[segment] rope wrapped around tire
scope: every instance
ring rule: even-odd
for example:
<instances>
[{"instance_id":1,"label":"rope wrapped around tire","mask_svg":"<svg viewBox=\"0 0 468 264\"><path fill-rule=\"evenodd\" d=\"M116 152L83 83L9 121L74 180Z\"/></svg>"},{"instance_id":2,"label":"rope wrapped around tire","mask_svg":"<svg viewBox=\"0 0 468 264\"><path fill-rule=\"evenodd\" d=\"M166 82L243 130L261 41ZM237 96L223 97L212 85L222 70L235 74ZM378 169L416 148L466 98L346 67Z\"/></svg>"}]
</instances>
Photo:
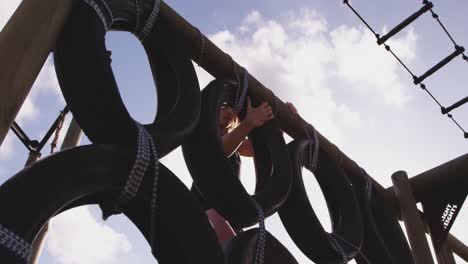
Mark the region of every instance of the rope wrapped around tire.
<instances>
[{"instance_id":1,"label":"rope wrapped around tire","mask_svg":"<svg viewBox=\"0 0 468 264\"><path fill-rule=\"evenodd\" d=\"M292 181L292 187L289 197L279 211L279 216L289 235L301 251L311 260L317 263L345 263L357 255L363 242L363 227L358 202L352 186L343 170L336 166L326 152L319 148L317 167L313 172L322 191L327 204L332 224L332 233L326 232L314 212L307 195L302 176L302 167L311 170L311 160L309 155L310 141L305 138L298 138L288 144L288 148L293 166Z\"/></svg>"},{"instance_id":2,"label":"rope wrapped around tire","mask_svg":"<svg viewBox=\"0 0 468 264\"><path fill-rule=\"evenodd\" d=\"M225 244L224 248L226 264L254 264L259 232L258 228L254 228L241 233ZM266 232L265 249L264 259L263 263L270 264L299 264L290 252L273 236L268 232Z\"/></svg>"},{"instance_id":3,"label":"rope wrapped around tire","mask_svg":"<svg viewBox=\"0 0 468 264\"><path fill-rule=\"evenodd\" d=\"M105 44L106 26L92 7L82 1L74 1L72 11L57 42L54 56L57 75L63 95L74 116L87 136L93 143L108 144L133 144L137 134L137 129L120 96L110 63L110 59ZM200 105L200 90L196 74L191 61L185 50L178 45L174 38L171 30L163 18L157 17L154 25L148 35L142 42L144 48L147 54L153 75L157 84L158 112L155 122L144 126L153 137L159 156L162 157L180 145L195 127L199 117ZM130 31L134 28L132 23L125 23L123 18L109 25L110 30L114 29ZM135 1L107 1L111 9L102 8L103 12L107 10L111 12L113 7L112 3L116 2L122 5L134 5ZM137 2L148 6L156 0L136 1ZM128 20L135 20L134 15L129 15ZM147 17L151 15L147 11L143 17Z\"/></svg>"},{"instance_id":4,"label":"rope wrapped around tire","mask_svg":"<svg viewBox=\"0 0 468 264\"><path fill-rule=\"evenodd\" d=\"M90 145L76 148L60 152L37 162L19 172L0 187L0 224L12 231L31 244L43 225L52 217L65 208L87 204L104 203L108 201L121 191L133 162L135 152L131 148L113 145ZM156 220L156 241L153 251L160 264L181 263L193 264L206 263L223 263L224 257L214 232L199 204L182 182L165 167L161 164L159 178L160 187ZM136 198L124 213L139 229L148 241L150 238L150 226L148 212L151 195L151 184L146 183ZM9 251L0 246L0 263L14 264L23 262ZM145 177L146 181L151 181L151 177Z\"/></svg>"},{"instance_id":5,"label":"rope wrapped around tire","mask_svg":"<svg viewBox=\"0 0 468 264\"><path fill-rule=\"evenodd\" d=\"M234 105L236 90L235 84L230 81L222 80L214 80L201 92L202 102L199 124L188 139L182 146L183 153L187 166L195 184L207 202L229 221L235 229L255 225L258 221L258 216L256 208L249 193L245 190L227 158L223 147L218 127L220 107L224 101ZM254 129L248 137L254 141L263 142L265 148L260 151L254 148L255 157L259 160L271 160L271 164L255 164L256 166L269 167L268 173L263 174L256 177L265 177L269 179L266 187L255 193L253 197L260 205L264 212L265 216L271 215L277 211L284 202L290 190L291 182L291 167L284 139L275 120L266 123L261 127ZM240 118L243 119L242 112Z\"/></svg>"}]
</instances>

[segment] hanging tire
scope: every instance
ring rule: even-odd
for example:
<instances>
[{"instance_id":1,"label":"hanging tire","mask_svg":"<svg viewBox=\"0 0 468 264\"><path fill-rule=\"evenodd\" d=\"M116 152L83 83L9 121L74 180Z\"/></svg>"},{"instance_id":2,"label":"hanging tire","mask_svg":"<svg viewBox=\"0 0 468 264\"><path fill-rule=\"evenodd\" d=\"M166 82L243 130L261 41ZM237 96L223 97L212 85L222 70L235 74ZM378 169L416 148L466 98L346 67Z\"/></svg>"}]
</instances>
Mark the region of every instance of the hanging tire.
<instances>
[{"instance_id":1,"label":"hanging tire","mask_svg":"<svg viewBox=\"0 0 468 264\"><path fill-rule=\"evenodd\" d=\"M293 166L292 188L288 199L279 211L279 216L289 235L302 252L311 260L317 263L343 263L352 259L357 255L363 242L363 227L358 202L352 186L343 170L336 166L327 153L319 148L317 167L313 173L322 191L327 204L332 224L332 234L325 231L311 206L307 195L302 176L302 167L311 170L311 162L309 156L309 149L310 145L308 139L299 138L289 143L288 148Z\"/></svg>"},{"instance_id":2,"label":"hanging tire","mask_svg":"<svg viewBox=\"0 0 468 264\"><path fill-rule=\"evenodd\" d=\"M258 228L254 228L241 233L225 244L224 249L226 259L225 264L250 264L254 263L257 250L257 245L259 230ZM263 263L272 264L299 264L290 252L273 236L266 230L266 234L264 258Z\"/></svg>"},{"instance_id":3,"label":"hanging tire","mask_svg":"<svg viewBox=\"0 0 468 264\"><path fill-rule=\"evenodd\" d=\"M82 1L74 1L72 12L68 18L63 30L58 39L54 53L55 64L58 80L65 99L78 123L88 137L93 143L106 144L134 144L137 136L137 129L120 96L110 63L104 40L106 30L100 18L93 9ZM150 65L157 85L158 113L155 122L144 126L152 135L160 157L165 155L180 145L195 127L199 117L200 101L200 90L196 74L189 56L174 40L173 33L164 19L158 17L153 28L146 39L142 43L148 56ZM120 23L114 23L118 30L127 29ZM131 0L127 4L134 4Z\"/></svg>"},{"instance_id":4,"label":"hanging tire","mask_svg":"<svg viewBox=\"0 0 468 264\"><path fill-rule=\"evenodd\" d=\"M236 89L232 82L223 80L214 80L202 92L200 121L197 127L188 139L182 146L183 153L187 166L195 184L209 205L217 210L236 229L253 225L258 222L257 211L251 197L244 188L225 155L218 127L219 112L222 102L226 101L234 105L233 101L235 97ZM254 130L249 136L256 145L261 143L265 147L261 149L254 147L256 160L270 161L268 164L255 164L257 168L268 168L263 175L256 176L268 178L268 186L256 192L253 197L260 205L267 217L276 212L284 202L289 193L291 182L291 168L285 143L276 121L273 120Z\"/></svg>"},{"instance_id":5,"label":"hanging tire","mask_svg":"<svg viewBox=\"0 0 468 264\"><path fill-rule=\"evenodd\" d=\"M358 198L361 210L364 226L364 242L361 249L362 254L356 257L357 264L377 263L388 264L397 264L401 263L408 264L414 264L414 262L411 251L398 221L395 216L389 209L382 194L373 186L369 175L363 170L365 176L353 176L349 177L356 191Z\"/></svg>"},{"instance_id":6,"label":"hanging tire","mask_svg":"<svg viewBox=\"0 0 468 264\"><path fill-rule=\"evenodd\" d=\"M43 159L24 169L11 178L0 187L0 224L12 231L31 244L43 225L52 217L67 207L110 202L122 189L133 163L134 152L130 148L113 145L92 145L67 150ZM156 213L156 239L153 250L155 256L160 264L179 263L195 264L202 263L223 263L223 254L213 230L199 204L183 183L161 164L159 175L158 205ZM143 188L124 213L138 228L148 241L150 238L150 222L149 213L151 194L151 177L145 177ZM14 264L23 262L0 245L0 263Z\"/></svg>"}]
</instances>

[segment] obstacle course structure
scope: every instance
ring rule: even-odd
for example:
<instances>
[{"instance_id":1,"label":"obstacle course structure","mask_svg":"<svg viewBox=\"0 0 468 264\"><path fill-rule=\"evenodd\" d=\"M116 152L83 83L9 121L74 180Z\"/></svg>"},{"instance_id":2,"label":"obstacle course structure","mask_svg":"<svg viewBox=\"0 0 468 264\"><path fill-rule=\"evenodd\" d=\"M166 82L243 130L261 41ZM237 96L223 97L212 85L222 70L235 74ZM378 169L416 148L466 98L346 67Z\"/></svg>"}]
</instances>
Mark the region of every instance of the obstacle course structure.
<instances>
[{"instance_id":1,"label":"obstacle course structure","mask_svg":"<svg viewBox=\"0 0 468 264\"><path fill-rule=\"evenodd\" d=\"M31 258L31 245L50 218L67 209L90 203L100 204L106 215L123 212L135 223L152 247L153 253L160 263L297 263L287 250L262 227L263 218L279 210L283 222L294 241L309 258L318 263L342 263L354 258L359 263L432 263L425 236L425 223L442 227L447 232L437 236L429 225L431 237L437 237L435 246L439 263L454 263L451 251L466 257L466 247L447 234L456 216L454 208L460 208L466 196L468 181L463 178L468 165L467 155L410 179L402 171L393 176L394 188L384 189L361 168L303 119L290 113L283 102L246 71L241 79L238 72L242 67L163 2L155 1L150 12L144 13L145 22L133 22L141 27L128 28L128 24L108 23L107 16L96 11L100 8L81 2L50 0L46 1L24 0L0 35L0 56L2 63L9 63L15 71L0 72L0 143L4 138L42 65L50 51L55 50L61 88L72 113L94 144L67 150L34 163L14 176L0 187L0 210L10 212L0 220L0 261L7 263L23 263ZM93 85L85 78L74 78L72 68L89 58L70 53L75 33L81 29L75 25L84 21L92 24L93 33L102 38L106 29L133 30L147 48L149 57L153 56L152 69L161 76L158 80L158 97L161 111L154 123L144 127L134 123L117 95L110 95L117 88L102 82L95 102L86 110L87 97L78 90L84 85L93 92ZM229 100L240 109L241 119L246 93L256 102L267 101L273 107L276 119L253 133L258 183L255 195L250 197L230 172L213 129L220 103ZM193 179L206 199L236 227L240 228L260 223L260 229L241 233L222 251L203 212L192 195L170 170L158 163L158 159L181 144ZM301 177L302 166L313 171L325 193L333 223L333 233L324 232L307 201ZM457 193L447 212L432 211L432 215L445 214L444 222L431 222L431 208L438 208L432 201L433 194L445 194L449 192ZM196 76L190 63L190 58L218 79L199 94ZM110 76L105 56L90 54L101 60L92 71L100 77ZM398 222L399 216L406 223L411 248L407 243ZM295 139L287 148L281 136L280 128ZM111 107L99 109L99 99L110 97ZM427 4L405 23L428 11L432 6ZM110 118L107 124L94 121L101 118L92 116L90 112ZM23 195L25 191L30 195L14 205L8 202ZM210 175L227 175L216 182L206 179ZM66 178L61 177L63 168L75 167ZM418 201L424 204L424 215L415 208ZM170 120L171 115L182 116L190 114L187 119ZM213 162L202 158L208 154L220 162ZM443 64L464 51L458 49ZM400 30L400 26L386 35L387 39ZM196 145L206 139L206 150ZM182 219L192 219L191 224L179 223ZM116 203L116 197L124 197L124 203ZM38 15L36 8L47 12ZM310 250L321 248L319 254ZM302 212L304 217L295 219ZM299 205L305 209L296 211ZM40 189L41 184L50 183Z\"/></svg>"}]
</instances>

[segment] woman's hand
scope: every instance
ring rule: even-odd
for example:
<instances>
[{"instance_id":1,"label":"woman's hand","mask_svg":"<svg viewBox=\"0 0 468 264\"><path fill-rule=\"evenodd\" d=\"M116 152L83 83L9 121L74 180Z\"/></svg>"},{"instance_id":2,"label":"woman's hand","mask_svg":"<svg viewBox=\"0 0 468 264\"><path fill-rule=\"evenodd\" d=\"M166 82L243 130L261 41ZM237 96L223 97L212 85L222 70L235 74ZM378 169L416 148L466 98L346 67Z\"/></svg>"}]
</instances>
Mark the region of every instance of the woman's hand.
<instances>
[{"instance_id":1,"label":"woman's hand","mask_svg":"<svg viewBox=\"0 0 468 264\"><path fill-rule=\"evenodd\" d=\"M287 102L285 103L291 112L295 115L299 114L297 112L297 110L294 105L290 102Z\"/></svg>"},{"instance_id":2,"label":"woman's hand","mask_svg":"<svg viewBox=\"0 0 468 264\"><path fill-rule=\"evenodd\" d=\"M256 108L251 106L251 101L250 97L248 97L246 117L243 121L243 123L250 127L252 129L261 126L266 122L274 118L274 117L271 106L266 102L264 102Z\"/></svg>"}]
</instances>

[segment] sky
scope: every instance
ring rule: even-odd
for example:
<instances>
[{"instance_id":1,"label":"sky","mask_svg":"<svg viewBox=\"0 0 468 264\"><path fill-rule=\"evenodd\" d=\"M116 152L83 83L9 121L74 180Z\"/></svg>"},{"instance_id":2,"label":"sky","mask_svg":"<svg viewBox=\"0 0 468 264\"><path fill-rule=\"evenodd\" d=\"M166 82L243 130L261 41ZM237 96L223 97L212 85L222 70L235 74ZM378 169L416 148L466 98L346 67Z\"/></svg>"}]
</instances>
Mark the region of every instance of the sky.
<instances>
[{"instance_id":1,"label":"sky","mask_svg":"<svg viewBox=\"0 0 468 264\"><path fill-rule=\"evenodd\" d=\"M305 0L216 1L212 0L186 1L170 1L165 2L194 25L284 101L293 102L302 118L312 124L325 136L385 187L391 186L391 173L404 169L411 177L465 154L468 142L452 122L440 114L440 110L427 94L413 84L409 75L384 49L376 44L373 36L341 1ZM156 263L143 236L122 216L115 216L103 223L97 206L87 206L68 211L53 219L41 263L64 264L86 263L91 264ZM157 113L157 95L144 49L130 33L109 32L106 39L108 49L112 51L113 67L122 97L134 118L143 123L152 121ZM425 15L387 42L416 74L420 75L453 51L453 46L442 30L429 15ZM31 138L41 138L65 104L56 79L53 62L49 57L16 119ZM353 0L352 4L378 32L386 32L422 6L420 1L373 1ZM446 106L468 95L465 80L468 64L458 58L432 76L425 82L433 94ZM437 13L459 44L468 48L468 35L466 31L468 1L433 1ZM27 156L27 150L13 134L9 133L0 148L0 184L23 168ZM323 225L330 231L330 223L325 202L320 189L312 174L304 171L309 198ZM291 251L300 263L312 263L293 244L276 215L266 220L267 229ZM189 186L191 182L179 148L161 161ZM468 244L468 210L463 208L450 233ZM19 4L20 0L5 0L0 2L0 30ZM255 189L252 160L243 159L242 180L249 192ZM452 112L462 126L468 128L468 107L464 106ZM213 78L195 64L201 89ZM63 135L70 121L68 116ZM91 143L84 137L82 144ZM48 146L44 150L44 156L49 151ZM456 263L465 263L458 258Z\"/></svg>"}]
</instances>

